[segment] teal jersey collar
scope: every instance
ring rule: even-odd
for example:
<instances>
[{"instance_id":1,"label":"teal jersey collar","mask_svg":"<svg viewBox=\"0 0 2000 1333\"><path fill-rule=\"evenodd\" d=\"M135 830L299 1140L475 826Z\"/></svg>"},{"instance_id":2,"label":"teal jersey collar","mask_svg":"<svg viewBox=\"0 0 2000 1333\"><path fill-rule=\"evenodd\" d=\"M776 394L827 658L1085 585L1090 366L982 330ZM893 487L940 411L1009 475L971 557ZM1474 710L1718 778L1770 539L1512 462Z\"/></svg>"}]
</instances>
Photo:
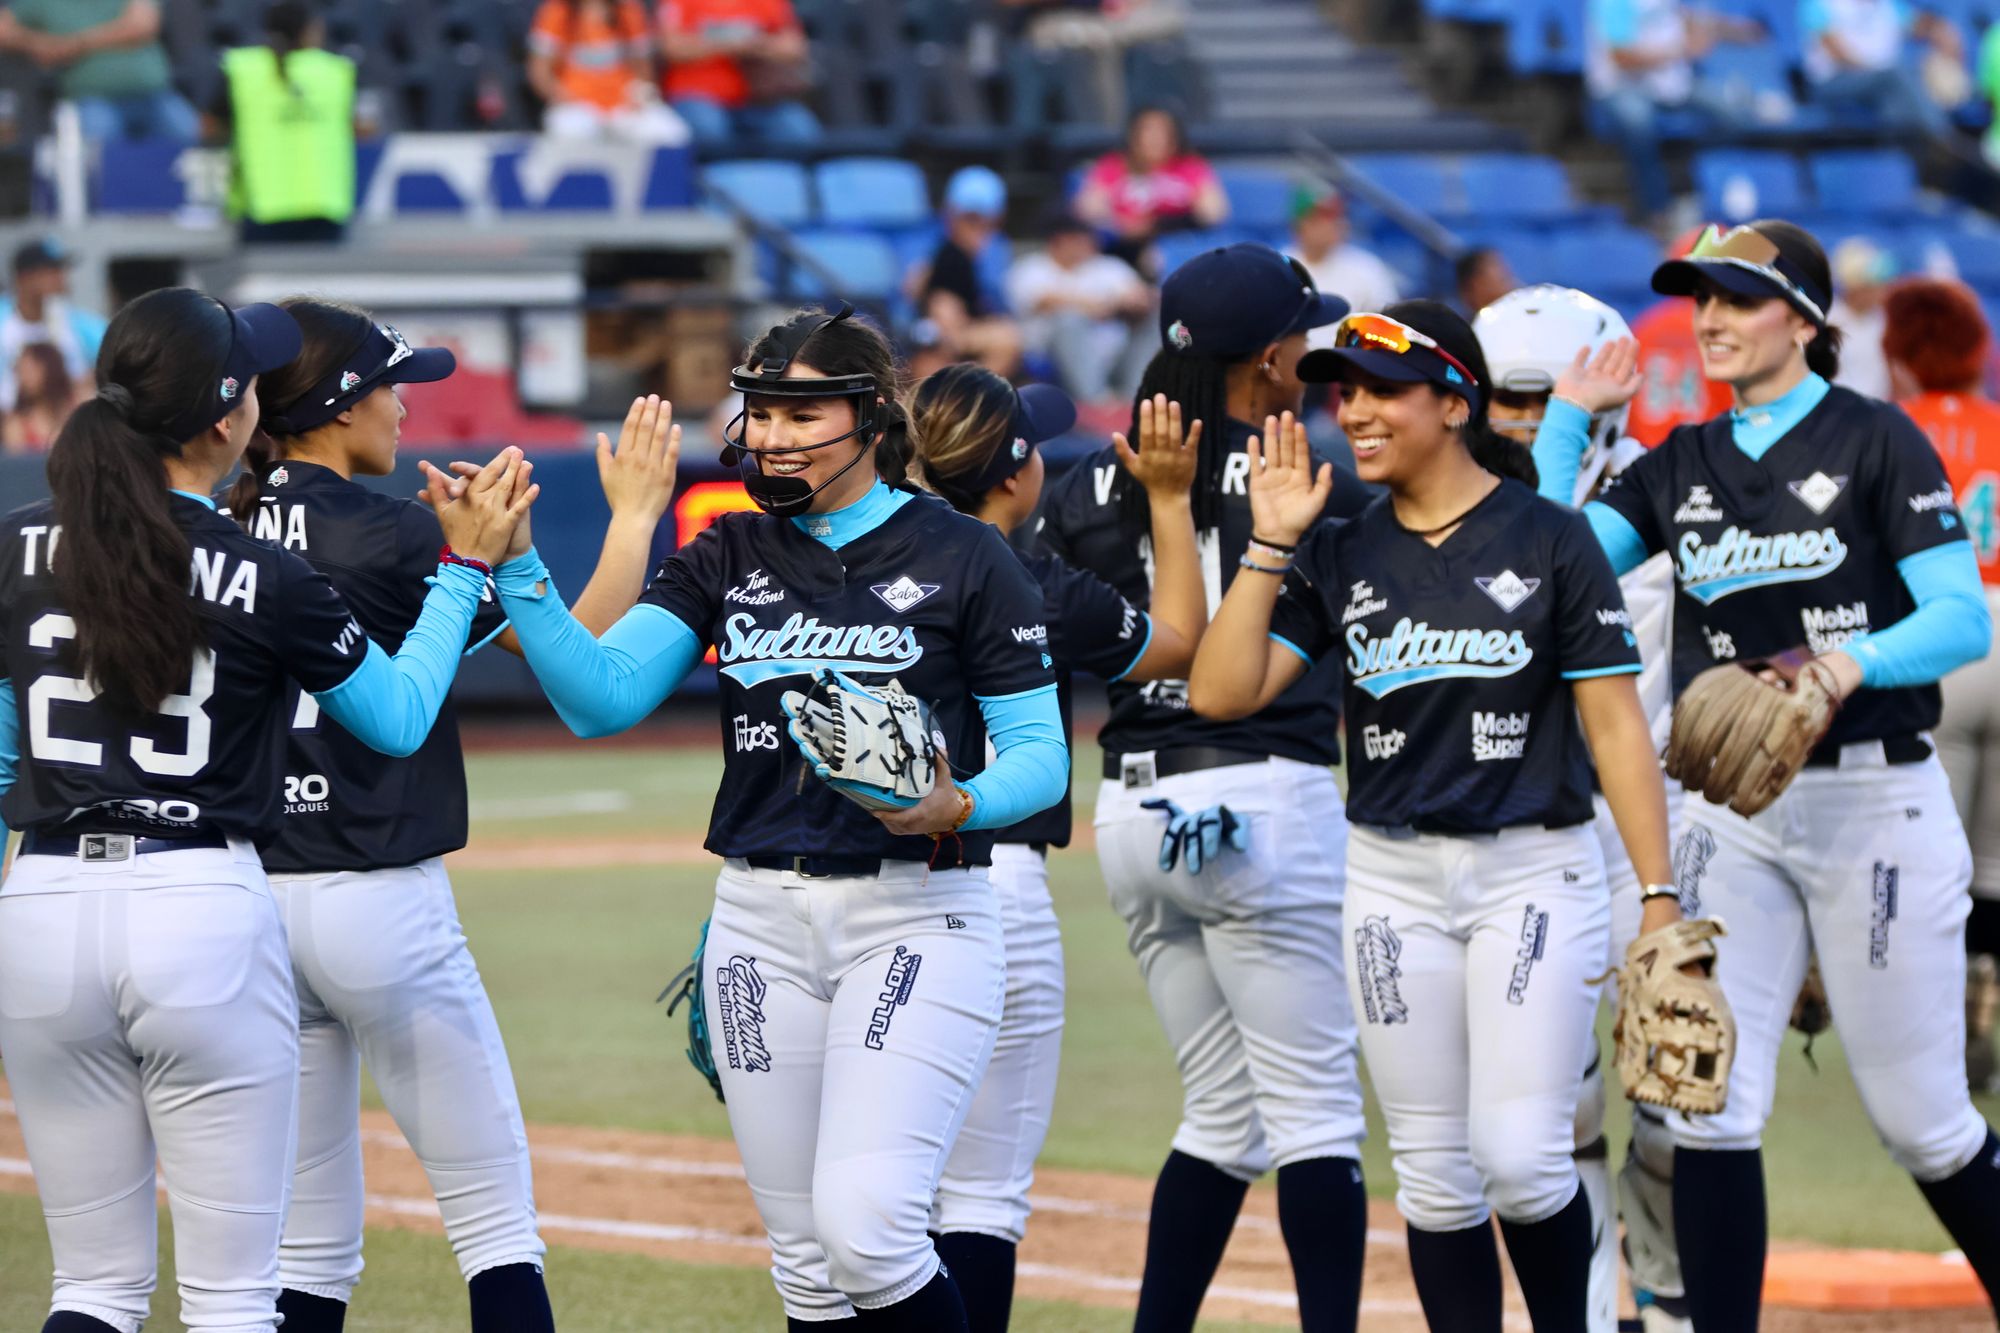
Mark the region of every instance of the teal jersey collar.
<instances>
[{"instance_id":1,"label":"teal jersey collar","mask_svg":"<svg viewBox=\"0 0 2000 1333\"><path fill-rule=\"evenodd\" d=\"M1788 393L1773 402L1746 409L1733 409L1730 415L1734 443L1752 460L1760 459L1769 448L1801 422L1824 398L1829 390L1828 381L1809 371L1804 379Z\"/></svg>"},{"instance_id":2,"label":"teal jersey collar","mask_svg":"<svg viewBox=\"0 0 2000 1333\"><path fill-rule=\"evenodd\" d=\"M212 511L217 509L216 503L212 497L175 488L171 488L173 493L195 501L203 505Z\"/></svg>"},{"instance_id":3,"label":"teal jersey collar","mask_svg":"<svg viewBox=\"0 0 2000 1333\"><path fill-rule=\"evenodd\" d=\"M863 496L840 510L793 517L790 521L803 532L833 549L837 549L877 527L912 498L911 493L890 487L878 478Z\"/></svg>"}]
</instances>

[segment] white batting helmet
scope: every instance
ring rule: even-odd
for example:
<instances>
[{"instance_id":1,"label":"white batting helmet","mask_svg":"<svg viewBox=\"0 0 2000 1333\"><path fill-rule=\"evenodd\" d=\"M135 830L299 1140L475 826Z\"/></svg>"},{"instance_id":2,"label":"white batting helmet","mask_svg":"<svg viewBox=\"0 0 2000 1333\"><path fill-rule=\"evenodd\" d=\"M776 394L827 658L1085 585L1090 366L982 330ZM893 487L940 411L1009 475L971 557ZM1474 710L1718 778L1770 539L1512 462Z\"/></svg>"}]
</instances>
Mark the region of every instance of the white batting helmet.
<instances>
[{"instance_id":1,"label":"white batting helmet","mask_svg":"<svg viewBox=\"0 0 2000 1333\"><path fill-rule=\"evenodd\" d=\"M1592 354L1611 341L1634 336L1625 319L1611 306L1580 290L1551 284L1538 284L1516 289L1480 310L1473 324L1489 367L1494 390L1547 394L1581 348ZM1592 417L1591 444L1582 461L1581 476L1592 484L1608 465L1615 472L1630 460L1613 458L1630 412L1628 405Z\"/></svg>"}]
</instances>

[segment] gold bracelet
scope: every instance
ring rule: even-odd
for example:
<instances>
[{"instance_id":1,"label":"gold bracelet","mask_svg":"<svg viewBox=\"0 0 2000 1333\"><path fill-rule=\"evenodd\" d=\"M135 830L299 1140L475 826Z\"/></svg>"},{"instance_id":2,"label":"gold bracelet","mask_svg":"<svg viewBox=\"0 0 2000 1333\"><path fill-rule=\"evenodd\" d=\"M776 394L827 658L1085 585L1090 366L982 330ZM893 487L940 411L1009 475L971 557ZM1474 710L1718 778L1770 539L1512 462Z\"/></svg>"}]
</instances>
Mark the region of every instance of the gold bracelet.
<instances>
[{"instance_id":1,"label":"gold bracelet","mask_svg":"<svg viewBox=\"0 0 2000 1333\"><path fill-rule=\"evenodd\" d=\"M965 826L974 813L976 802L970 791L965 786L955 784L954 789L959 799L960 805L957 816L948 829L932 835L936 839L950 834L956 834Z\"/></svg>"}]
</instances>

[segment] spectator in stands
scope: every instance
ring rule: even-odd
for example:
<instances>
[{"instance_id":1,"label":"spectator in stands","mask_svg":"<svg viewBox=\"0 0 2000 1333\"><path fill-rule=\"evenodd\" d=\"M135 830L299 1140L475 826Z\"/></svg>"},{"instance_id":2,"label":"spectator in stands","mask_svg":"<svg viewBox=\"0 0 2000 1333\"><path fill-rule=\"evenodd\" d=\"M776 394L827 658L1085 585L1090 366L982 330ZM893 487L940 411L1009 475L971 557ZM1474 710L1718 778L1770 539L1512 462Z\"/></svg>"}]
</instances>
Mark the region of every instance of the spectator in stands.
<instances>
[{"instance_id":1,"label":"spectator in stands","mask_svg":"<svg viewBox=\"0 0 2000 1333\"><path fill-rule=\"evenodd\" d=\"M16 51L46 68L59 70L62 94L76 106L86 140L153 139L193 144L201 130L195 109L173 89L167 54L160 41L161 11L156 0L11 0L0 14L0 51Z\"/></svg>"},{"instance_id":2,"label":"spectator in stands","mask_svg":"<svg viewBox=\"0 0 2000 1333\"><path fill-rule=\"evenodd\" d=\"M60 349L49 343L39 342L23 347L13 366L14 406L0 416L0 453L21 454L45 452L79 400L74 382Z\"/></svg>"},{"instance_id":3,"label":"spectator in stands","mask_svg":"<svg viewBox=\"0 0 2000 1333\"><path fill-rule=\"evenodd\" d=\"M1319 291L1343 297L1356 311L1379 311L1400 298L1395 274L1375 254L1351 242L1350 228L1342 196L1328 185L1307 183L1299 187L1292 200L1292 245L1288 252L1302 263L1312 275Z\"/></svg>"},{"instance_id":4,"label":"spectator in stands","mask_svg":"<svg viewBox=\"0 0 2000 1333\"><path fill-rule=\"evenodd\" d=\"M640 0L544 0L534 18L528 42L527 78L545 105L544 129L558 138L588 139L606 135L652 146L686 144L691 131L678 114L661 102L653 65L652 31Z\"/></svg>"},{"instance_id":5,"label":"spectator in stands","mask_svg":"<svg viewBox=\"0 0 2000 1333\"><path fill-rule=\"evenodd\" d=\"M1007 199L1005 183L994 171L981 165L962 168L948 182L944 203L945 237L927 265L920 266L911 277L919 316L935 323L944 345L951 349L954 359L972 359L1010 380L1020 372L1023 332L1006 311L1003 297L989 289L982 279L981 257L1000 235Z\"/></svg>"},{"instance_id":6,"label":"spectator in stands","mask_svg":"<svg viewBox=\"0 0 2000 1333\"><path fill-rule=\"evenodd\" d=\"M1837 298L1828 313L1830 323L1841 329L1844 339L1836 383L1873 398L1888 399L1891 394L1890 374L1882 343L1887 321L1885 304L1890 282L1896 275L1896 265L1892 256L1865 237L1851 237L1835 248L1830 259Z\"/></svg>"},{"instance_id":7,"label":"spectator in stands","mask_svg":"<svg viewBox=\"0 0 2000 1333\"><path fill-rule=\"evenodd\" d=\"M307 0L276 0L264 12L265 45L232 49L222 54L225 86L212 114L230 130L232 157L230 210L246 243L279 242L328 243L340 240L355 208L356 66L349 58L323 49L325 26Z\"/></svg>"},{"instance_id":8,"label":"spectator in stands","mask_svg":"<svg viewBox=\"0 0 2000 1333\"><path fill-rule=\"evenodd\" d=\"M1632 403L1627 423L1627 433L1649 447L1659 444L1676 425L1710 420L1730 410L1733 398L1727 382L1709 380L1704 370L1694 329L1694 303L1676 296L1657 301L1631 322L1638 343L1642 386ZM1667 249L1666 258L1678 258L1690 252L1706 228L1702 225L1683 234Z\"/></svg>"},{"instance_id":9,"label":"spectator in stands","mask_svg":"<svg viewBox=\"0 0 2000 1333\"><path fill-rule=\"evenodd\" d=\"M1106 117L1122 115L1127 107L1125 76L1126 53L1135 46L1178 38L1186 22L1180 0L1000 0L1001 6L1035 11L1026 29L1029 41L1038 49L1050 51L1077 50L1088 52L1093 57L1099 102Z\"/></svg>"},{"instance_id":10,"label":"spectator in stands","mask_svg":"<svg viewBox=\"0 0 2000 1333\"><path fill-rule=\"evenodd\" d=\"M52 345L60 355L68 379L85 392L93 390L92 372L107 324L103 318L72 303L68 298L69 255L52 236L28 242L15 251L12 262L13 290L9 297L0 299L0 410L12 411L17 405L19 391L14 371L26 348L39 344Z\"/></svg>"},{"instance_id":11,"label":"spectator in stands","mask_svg":"<svg viewBox=\"0 0 2000 1333\"><path fill-rule=\"evenodd\" d=\"M1454 263L1454 275L1459 306L1468 319L1489 304L1522 285L1505 257L1498 249L1487 246L1475 246L1463 252Z\"/></svg>"},{"instance_id":12,"label":"spectator in stands","mask_svg":"<svg viewBox=\"0 0 2000 1333\"><path fill-rule=\"evenodd\" d=\"M1803 67L1818 101L1862 107L1877 113L1891 130L1947 141L1951 126L1945 110L1932 99L1921 78L1905 58L1905 38L1915 38L1943 57L1963 59L1962 45L1955 26L1937 14L1914 10L1902 0L1800 0L1800 26L1805 47Z\"/></svg>"},{"instance_id":13,"label":"spectator in stands","mask_svg":"<svg viewBox=\"0 0 2000 1333\"><path fill-rule=\"evenodd\" d=\"M1112 234L1111 252L1144 272L1150 269L1144 253L1159 235L1176 230L1217 226L1227 219L1230 205L1222 185L1206 160L1187 147L1184 128L1175 113L1160 106L1137 109L1127 124L1124 146L1100 158L1087 174L1072 205L1080 218Z\"/></svg>"},{"instance_id":14,"label":"spectator in stands","mask_svg":"<svg viewBox=\"0 0 2000 1333\"><path fill-rule=\"evenodd\" d=\"M1151 329L1154 290L1123 260L1103 253L1096 231L1080 219L1066 213L1045 226L1046 249L1015 261L1007 280L1008 297L1021 322L1026 349L1051 359L1070 395L1085 404L1115 403L1122 413L1159 341Z\"/></svg>"},{"instance_id":15,"label":"spectator in stands","mask_svg":"<svg viewBox=\"0 0 2000 1333\"><path fill-rule=\"evenodd\" d=\"M704 148L742 140L793 145L812 142L821 134L818 121L800 100L809 82L807 41L789 0L664 0L659 9L658 26L666 67L663 79L665 96Z\"/></svg>"},{"instance_id":16,"label":"spectator in stands","mask_svg":"<svg viewBox=\"0 0 2000 1333\"><path fill-rule=\"evenodd\" d=\"M1728 114L1717 92L1698 81L1694 64L1720 41L1755 42L1768 37L1762 24L1700 11L1676 0L1588 0L1586 15L1586 87L1595 108L1625 153L1635 198L1643 214L1658 215L1671 203L1671 191L1660 145L1662 112L1672 109L1690 111L1710 119L1726 119Z\"/></svg>"}]
</instances>

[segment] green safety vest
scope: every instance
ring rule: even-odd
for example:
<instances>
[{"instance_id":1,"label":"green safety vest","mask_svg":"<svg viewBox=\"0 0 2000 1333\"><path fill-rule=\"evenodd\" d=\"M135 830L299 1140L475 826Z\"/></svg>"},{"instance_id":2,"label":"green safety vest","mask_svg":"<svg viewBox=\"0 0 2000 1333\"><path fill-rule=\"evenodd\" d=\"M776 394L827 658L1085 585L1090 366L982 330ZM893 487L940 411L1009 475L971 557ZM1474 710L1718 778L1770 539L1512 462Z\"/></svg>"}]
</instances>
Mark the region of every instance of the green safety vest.
<instances>
[{"instance_id":1,"label":"green safety vest","mask_svg":"<svg viewBox=\"0 0 2000 1333\"><path fill-rule=\"evenodd\" d=\"M282 71L276 51L262 46L227 50L223 57L233 121L233 162L230 214L260 223L322 219L345 222L355 209L355 141L353 129L356 67L347 57L316 49L295 51Z\"/></svg>"}]
</instances>

